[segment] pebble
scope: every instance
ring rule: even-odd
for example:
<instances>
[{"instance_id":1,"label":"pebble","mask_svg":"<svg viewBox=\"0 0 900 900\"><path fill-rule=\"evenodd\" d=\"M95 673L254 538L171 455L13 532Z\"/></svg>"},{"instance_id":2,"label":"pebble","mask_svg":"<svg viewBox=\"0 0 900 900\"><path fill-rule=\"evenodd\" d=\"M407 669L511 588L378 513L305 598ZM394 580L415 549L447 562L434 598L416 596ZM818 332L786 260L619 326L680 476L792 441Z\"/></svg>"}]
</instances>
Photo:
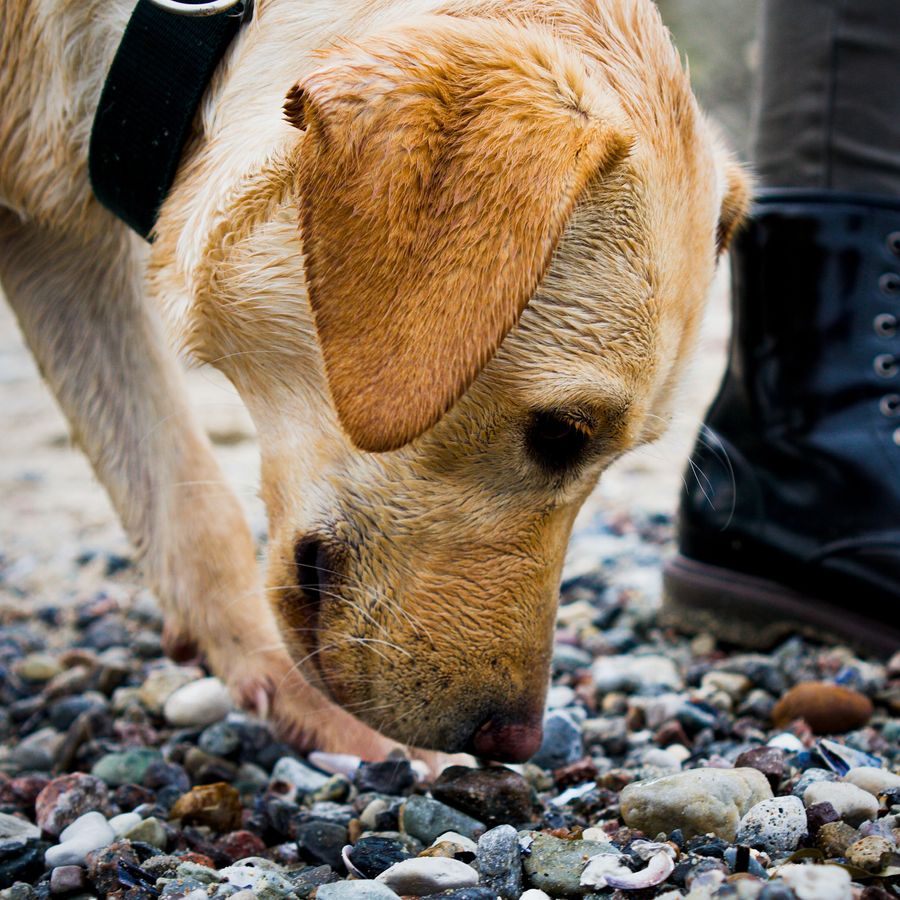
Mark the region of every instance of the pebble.
<instances>
[{"instance_id":1,"label":"pebble","mask_svg":"<svg viewBox=\"0 0 900 900\"><path fill-rule=\"evenodd\" d=\"M223 719L232 708L232 702L227 689L220 679L213 677L207 677L186 684L173 691L164 701L163 712L166 722L176 727L200 727L210 725Z\"/></svg>"},{"instance_id":2,"label":"pebble","mask_svg":"<svg viewBox=\"0 0 900 900\"><path fill-rule=\"evenodd\" d=\"M772 720L776 727L783 727L798 719L803 719L816 734L842 734L865 725L872 716L873 704L869 698L856 690L832 683L810 681L797 684L783 695L772 711Z\"/></svg>"},{"instance_id":3,"label":"pebble","mask_svg":"<svg viewBox=\"0 0 900 900\"><path fill-rule=\"evenodd\" d=\"M458 766L451 766L444 770L432 784L431 793L435 799L476 818L491 826L507 823L527 823L533 815L532 788L521 774L502 766L480 769Z\"/></svg>"},{"instance_id":4,"label":"pebble","mask_svg":"<svg viewBox=\"0 0 900 900\"><path fill-rule=\"evenodd\" d=\"M651 836L677 828L687 837L709 833L715 834L727 840L733 840L740 820L755 804L772 797L772 791L764 775L754 768L728 769L705 768L689 770L627 785L620 796L621 814L626 824Z\"/></svg>"},{"instance_id":5,"label":"pebble","mask_svg":"<svg viewBox=\"0 0 900 900\"><path fill-rule=\"evenodd\" d=\"M479 838L477 849L477 861L481 884L491 890L493 894L507 900L517 900L521 894L523 881L518 834L511 825L501 825L488 831Z\"/></svg>"},{"instance_id":6,"label":"pebble","mask_svg":"<svg viewBox=\"0 0 900 900\"><path fill-rule=\"evenodd\" d=\"M18 662L15 667L16 674L29 681L38 682L47 682L62 672L62 667L58 659L51 655L43 653L31 653Z\"/></svg>"},{"instance_id":7,"label":"pebble","mask_svg":"<svg viewBox=\"0 0 900 900\"><path fill-rule=\"evenodd\" d=\"M583 756L583 747L581 730L567 711L559 710L551 713L545 717L542 744L531 760L532 764L548 769L557 769L574 762Z\"/></svg>"},{"instance_id":8,"label":"pebble","mask_svg":"<svg viewBox=\"0 0 900 900\"><path fill-rule=\"evenodd\" d=\"M4 841L10 838L39 838L41 834L41 829L27 820L18 816L5 813L0 813L0 841Z\"/></svg>"},{"instance_id":9,"label":"pebble","mask_svg":"<svg viewBox=\"0 0 900 900\"><path fill-rule=\"evenodd\" d=\"M860 835L857 830L845 822L839 820L834 822L824 824L820 827L816 836L816 846L829 858L844 857L849 847L859 839Z\"/></svg>"},{"instance_id":10,"label":"pebble","mask_svg":"<svg viewBox=\"0 0 900 900\"><path fill-rule=\"evenodd\" d=\"M133 842L141 842L163 850L167 847L168 839L165 829L161 822L156 817L148 817L130 828L123 834L126 839Z\"/></svg>"},{"instance_id":11,"label":"pebble","mask_svg":"<svg viewBox=\"0 0 900 900\"><path fill-rule=\"evenodd\" d=\"M890 863L894 855L896 848L895 844L882 837L872 835L864 837L856 841L847 848L846 856L849 863L860 868L873 873L879 872Z\"/></svg>"},{"instance_id":12,"label":"pebble","mask_svg":"<svg viewBox=\"0 0 900 900\"><path fill-rule=\"evenodd\" d=\"M852 900L851 879L849 873L837 866L828 865L822 866L810 866L798 864L787 864L779 868L778 875L793 891L798 900Z\"/></svg>"},{"instance_id":13,"label":"pebble","mask_svg":"<svg viewBox=\"0 0 900 900\"><path fill-rule=\"evenodd\" d=\"M454 831L474 840L486 830L484 823L431 798L419 796L412 796L401 806L400 819L400 826L403 831L419 840L425 845L429 845L439 836L449 831Z\"/></svg>"},{"instance_id":14,"label":"pebble","mask_svg":"<svg viewBox=\"0 0 900 900\"><path fill-rule=\"evenodd\" d=\"M600 657L595 661L591 671L597 691L603 693L618 691L632 692L652 687L675 689L681 688L683 683L677 669L670 658L662 656L634 656L627 654L618 656Z\"/></svg>"},{"instance_id":15,"label":"pebble","mask_svg":"<svg viewBox=\"0 0 900 900\"><path fill-rule=\"evenodd\" d=\"M746 767L755 768L766 776L774 792L785 776L786 769L785 752L781 748L773 747L757 747L742 753L736 758L734 763L736 768Z\"/></svg>"},{"instance_id":16,"label":"pebble","mask_svg":"<svg viewBox=\"0 0 900 900\"><path fill-rule=\"evenodd\" d=\"M329 776L315 770L292 757L285 756L279 759L273 768L269 786L280 784L286 785L290 788L289 795L290 799L294 799L299 795L311 794L321 789L329 781Z\"/></svg>"},{"instance_id":17,"label":"pebble","mask_svg":"<svg viewBox=\"0 0 900 900\"><path fill-rule=\"evenodd\" d=\"M580 881L581 873L590 858L598 854L607 853L615 849L610 844L583 840L566 840L540 833L529 833L530 842L523 860L523 868L529 887L539 889L554 897L567 896L580 896L583 892Z\"/></svg>"},{"instance_id":18,"label":"pebble","mask_svg":"<svg viewBox=\"0 0 900 900\"><path fill-rule=\"evenodd\" d=\"M109 824L117 838L123 837L129 830L143 821L141 815L135 812L126 812L109 819Z\"/></svg>"},{"instance_id":19,"label":"pebble","mask_svg":"<svg viewBox=\"0 0 900 900\"><path fill-rule=\"evenodd\" d=\"M888 770L866 766L849 769L844 777L844 781L852 784L876 796L885 792L893 790L900 790L900 775Z\"/></svg>"},{"instance_id":20,"label":"pebble","mask_svg":"<svg viewBox=\"0 0 900 900\"><path fill-rule=\"evenodd\" d=\"M140 748L119 752L110 753L100 758L91 769L91 774L105 782L109 786L116 787L126 784L133 783L137 784L141 783L150 766L162 760L162 756L158 750L146 748Z\"/></svg>"},{"instance_id":21,"label":"pebble","mask_svg":"<svg viewBox=\"0 0 900 900\"><path fill-rule=\"evenodd\" d=\"M115 841L115 834L102 814L98 812L87 812L64 829L59 835L60 843L46 851L45 858L48 867L84 864L88 853L106 846Z\"/></svg>"},{"instance_id":22,"label":"pebble","mask_svg":"<svg viewBox=\"0 0 900 900\"><path fill-rule=\"evenodd\" d=\"M50 880L50 894L65 894L84 889L87 885L84 868L79 865L62 865L52 869Z\"/></svg>"},{"instance_id":23,"label":"pebble","mask_svg":"<svg viewBox=\"0 0 900 900\"><path fill-rule=\"evenodd\" d=\"M207 785L201 785L180 796L170 810L170 818L181 819L187 824L204 825L220 833L234 831L240 827L242 818L242 808L239 794L235 788L223 782L219 782Z\"/></svg>"},{"instance_id":24,"label":"pebble","mask_svg":"<svg viewBox=\"0 0 900 900\"><path fill-rule=\"evenodd\" d=\"M372 880L339 881L331 884L324 884L316 891L316 900L397 900L398 894L382 883Z\"/></svg>"},{"instance_id":25,"label":"pebble","mask_svg":"<svg viewBox=\"0 0 900 900\"><path fill-rule=\"evenodd\" d=\"M404 860L395 864L377 877L376 881L388 887L400 896L410 895L421 896L452 889L477 886L479 879L479 874L474 868L456 859L433 857Z\"/></svg>"},{"instance_id":26,"label":"pebble","mask_svg":"<svg viewBox=\"0 0 900 900\"><path fill-rule=\"evenodd\" d=\"M820 781L812 784L804 791L803 803L808 807L815 804L827 802L831 804L840 816L851 825L856 825L865 820L877 817L879 806L878 801L872 794L850 783Z\"/></svg>"},{"instance_id":27,"label":"pebble","mask_svg":"<svg viewBox=\"0 0 900 900\"><path fill-rule=\"evenodd\" d=\"M808 827L806 811L802 801L794 795L763 800L752 807L741 819L735 837L735 843L761 849L772 855L795 850L806 836Z\"/></svg>"},{"instance_id":28,"label":"pebble","mask_svg":"<svg viewBox=\"0 0 900 900\"><path fill-rule=\"evenodd\" d=\"M415 784L416 778L409 760L387 760L383 762L363 762L354 771L354 781L359 791L366 792L377 792L396 796L405 794Z\"/></svg>"},{"instance_id":29,"label":"pebble","mask_svg":"<svg viewBox=\"0 0 900 900\"><path fill-rule=\"evenodd\" d=\"M394 864L403 860L411 858L411 854L400 840L383 836L372 835L361 837L348 852L348 856L353 866L367 878L374 878Z\"/></svg>"},{"instance_id":30,"label":"pebble","mask_svg":"<svg viewBox=\"0 0 900 900\"><path fill-rule=\"evenodd\" d=\"M187 667L167 665L150 672L139 689L138 697L147 710L157 715L162 714L165 703L176 690L205 676L203 670L197 667Z\"/></svg>"}]
</instances>

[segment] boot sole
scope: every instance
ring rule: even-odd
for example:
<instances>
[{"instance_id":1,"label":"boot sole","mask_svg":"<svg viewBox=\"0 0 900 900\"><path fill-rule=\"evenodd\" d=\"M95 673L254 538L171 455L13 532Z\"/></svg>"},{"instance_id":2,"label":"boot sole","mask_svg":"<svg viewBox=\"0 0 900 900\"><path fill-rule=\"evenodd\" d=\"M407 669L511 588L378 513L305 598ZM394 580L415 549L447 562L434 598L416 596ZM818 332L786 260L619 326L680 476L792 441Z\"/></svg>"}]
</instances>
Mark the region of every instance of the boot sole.
<instances>
[{"instance_id":1,"label":"boot sole","mask_svg":"<svg viewBox=\"0 0 900 900\"><path fill-rule=\"evenodd\" d=\"M821 641L851 645L857 649L888 658L900 648L900 631L882 622L876 622L813 596L800 593L777 583L697 561L679 554L665 565L663 575L663 602L660 618L661 624L686 633L709 632L724 642L755 650L767 650L795 633Z\"/></svg>"}]
</instances>

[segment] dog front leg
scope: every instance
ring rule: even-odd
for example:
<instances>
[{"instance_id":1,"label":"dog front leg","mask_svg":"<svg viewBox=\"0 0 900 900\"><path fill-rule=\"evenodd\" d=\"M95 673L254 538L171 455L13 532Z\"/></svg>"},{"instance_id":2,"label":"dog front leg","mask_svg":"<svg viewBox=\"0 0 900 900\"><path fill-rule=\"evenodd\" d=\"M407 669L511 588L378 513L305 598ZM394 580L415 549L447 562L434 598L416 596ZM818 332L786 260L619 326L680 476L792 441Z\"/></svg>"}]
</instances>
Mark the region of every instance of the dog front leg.
<instances>
[{"instance_id":1,"label":"dog front leg","mask_svg":"<svg viewBox=\"0 0 900 900\"><path fill-rule=\"evenodd\" d=\"M189 408L177 363L141 290L140 243L105 215L91 237L55 235L0 211L0 280L44 376L69 421L74 438L88 456L139 555L145 574L163 606L170 646L196 645L243 706L269 712L286 737L326 749L359 752L371 757L382 755L394 745L327 701L298 674L284 648L262 590L253 540L244 516Z\"/></svg>"}]
</instances>

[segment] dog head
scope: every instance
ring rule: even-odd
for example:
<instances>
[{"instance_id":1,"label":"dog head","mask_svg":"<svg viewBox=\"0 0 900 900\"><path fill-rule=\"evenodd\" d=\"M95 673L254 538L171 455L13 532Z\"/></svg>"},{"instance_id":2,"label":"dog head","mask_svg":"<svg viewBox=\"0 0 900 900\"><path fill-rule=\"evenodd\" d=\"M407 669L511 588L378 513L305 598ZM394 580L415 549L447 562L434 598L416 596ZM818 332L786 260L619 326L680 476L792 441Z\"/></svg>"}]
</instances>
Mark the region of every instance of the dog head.
<instances>
[{"instance_id":1,"label":"dog head","mask_svg":"<svg viewBox=\"0 0 900 900\"><path fill-rule=\"evenodd\" d=\"M602 472L618 455L662 433L679 374L695 335L716 260L744 212L748 187L697 109L676 55L649 3L626 21L598 12L547 22L427 16L331 49L288 95L284 143L230 198L219 229L209 236L185 330L196 353L223 369L241 391L260 429L264 495L270 519L268 590L286 641L304 670L333 697L371 725L404 742L519 761L538 747L562 560L574 516Z\"/></svg>"}]
</instances>

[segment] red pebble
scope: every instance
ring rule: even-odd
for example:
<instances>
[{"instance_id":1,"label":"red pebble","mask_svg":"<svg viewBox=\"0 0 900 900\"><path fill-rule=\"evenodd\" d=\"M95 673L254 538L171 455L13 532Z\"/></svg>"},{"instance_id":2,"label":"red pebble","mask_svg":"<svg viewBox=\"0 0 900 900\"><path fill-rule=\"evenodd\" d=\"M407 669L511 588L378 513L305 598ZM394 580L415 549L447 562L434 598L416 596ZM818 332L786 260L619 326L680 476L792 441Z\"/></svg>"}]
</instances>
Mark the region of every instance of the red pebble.
<instances>
[{"instance_id":1,"label":"red pebble","mask_svg":"<svg viewBox=\"0 0 900 900\"><path fill-rule=\"evenodd\" d=\"M108 816L111 811L109 804L109 792L105 783L97 777L83 773L74 773L56 778L47 784L40 792L35 801L36 819L38 825L44 832L55 836L82 815L90 811L98 811Z\"/></svg>"},{"instance_id":2,"label":"red pebble","mask_svg":"<svg viewBox=\"0 0 900 900\"><path fill-rule=\"evenodd\" d=\"M232 862L254 856L261 856L266 850L265 842L258 836L250 831L242 830L237 830L223 836L215 842L216 849L228 858Z\"/></svg>"}]
</instances>

